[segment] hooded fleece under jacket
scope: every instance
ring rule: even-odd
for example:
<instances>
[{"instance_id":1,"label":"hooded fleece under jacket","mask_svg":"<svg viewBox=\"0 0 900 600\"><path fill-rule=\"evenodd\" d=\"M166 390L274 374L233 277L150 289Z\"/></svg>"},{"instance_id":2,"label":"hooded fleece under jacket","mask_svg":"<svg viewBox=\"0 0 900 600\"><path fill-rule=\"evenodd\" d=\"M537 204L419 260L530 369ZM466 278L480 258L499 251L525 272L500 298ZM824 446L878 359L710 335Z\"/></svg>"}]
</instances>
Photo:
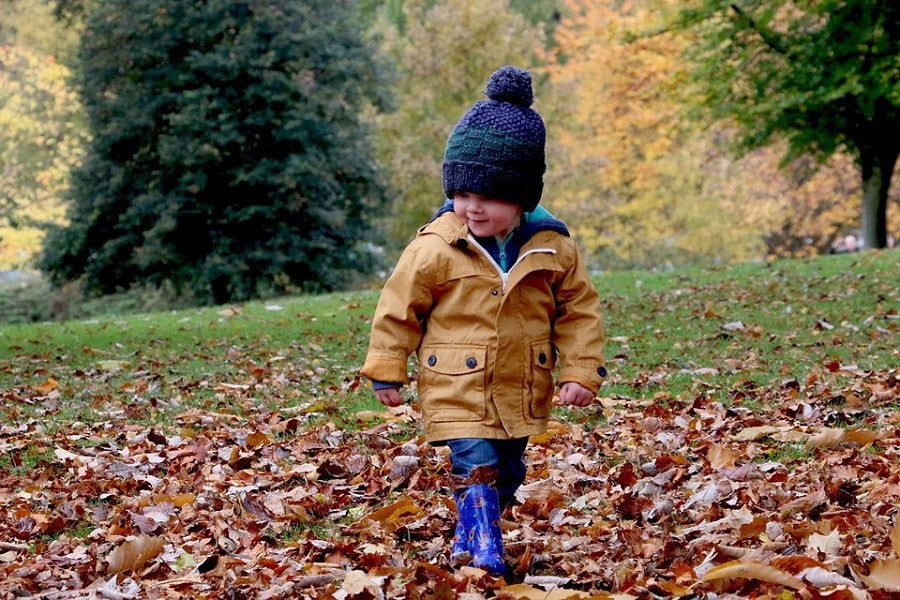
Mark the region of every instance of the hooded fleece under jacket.
<instances>
[{"instance_id":1,"label":"hooded fleece under jacket","mask_svg":"<svg viewBox=\"0 0 900 600\"><path fill-rule=\"evenodd\" d=\"M368 353L361 373L374 381L408 383L407 358L416 352L418 360L417 391L423 414L426 439L433 443L458 438L510 439L545 433L554 391L553 370L559 364L559 382L576 382L596 393L607 373L604 364L604 339L599 296L587 274L578 251L561 221L548 218L545 228L533 222L522 227L532 235L519 248L517 261L505 272L451 210L441 210L433 221L420 229L415 239L408 245L384 287L374 315Z\"/></svg>"}]
</instances>

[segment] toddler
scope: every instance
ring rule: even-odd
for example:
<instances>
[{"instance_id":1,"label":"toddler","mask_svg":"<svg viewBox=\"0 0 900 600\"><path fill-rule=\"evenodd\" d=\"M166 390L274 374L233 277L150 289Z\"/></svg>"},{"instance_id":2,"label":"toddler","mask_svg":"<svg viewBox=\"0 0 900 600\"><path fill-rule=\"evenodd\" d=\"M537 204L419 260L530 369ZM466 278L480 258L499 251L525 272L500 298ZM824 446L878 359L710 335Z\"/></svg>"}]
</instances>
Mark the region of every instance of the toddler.
<instances>
[{"instance_id":1,"label":"toddler","mask_svg":"<svg viewBox=\"0 0 900 600\"><path fill-rule=\"evenodd\" d=\"M604 339L599 298L565 224L539 205L545 168L545 127L539 114L530 108L533 101L531 73L506 65L495 72L486 85L487 100L478 101L458 122L448 138L443 165L444 204L405 249L383 289L373 321L369 347L362 374L371 379L380 402L392 408L403 403L399 390L407 380L407 357L416 351L419 365L417 387L428 442L450 447L451 476L459 516L450 556L455 563L469 563L499 576L506 572L499 519L525 477L524 454L529 436L545 432L554 394L553 370L559 365L559 402L581 407L591 405L606 374L604 363Z\"/></svg>"}]
</instances>

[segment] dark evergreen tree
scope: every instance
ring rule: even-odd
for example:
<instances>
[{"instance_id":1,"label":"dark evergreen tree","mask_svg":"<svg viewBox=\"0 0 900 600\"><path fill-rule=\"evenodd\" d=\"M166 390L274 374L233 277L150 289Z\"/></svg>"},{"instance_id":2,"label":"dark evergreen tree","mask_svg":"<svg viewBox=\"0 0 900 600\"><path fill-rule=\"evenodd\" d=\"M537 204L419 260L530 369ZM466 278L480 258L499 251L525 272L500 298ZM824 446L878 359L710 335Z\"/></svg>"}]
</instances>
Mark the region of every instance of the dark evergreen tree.
<instances>
[{"instance_id":1,"label":"dark evergreen tree","mask_svg":"<svg viewBox=\"0 0 900 600\"><path fill-rule=\"evenodd\" d=\"M283 291L290 286L328 290L345 284L353 273L371 267L371 213L381 208L384 198L361 113L369 105L383 106L382 70L356 23L350 0L104 0L88 14L79 62L79 80L93 138L83 165L74 177L69 226L49 234L42 265L58 282L82 278L89 289L105 293L139 284L171 282L178 291L204 301L226 302Z\"/></svg>"}]
</instances>

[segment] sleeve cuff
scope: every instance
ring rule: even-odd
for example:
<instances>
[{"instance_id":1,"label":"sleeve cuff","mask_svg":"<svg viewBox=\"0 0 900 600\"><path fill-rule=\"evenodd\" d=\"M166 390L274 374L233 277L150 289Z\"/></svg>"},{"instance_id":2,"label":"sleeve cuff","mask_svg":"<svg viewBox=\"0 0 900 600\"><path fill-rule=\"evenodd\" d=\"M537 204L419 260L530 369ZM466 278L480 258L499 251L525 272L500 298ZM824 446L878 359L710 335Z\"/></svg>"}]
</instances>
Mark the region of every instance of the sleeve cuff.
<instances>
[{"instance_id":1,"label":"sleeve cuff","mask_svg":"<svg viewBox=\"0 0 900 600\"><path fill-rule=\"evenodd\" d=\"M390 388L399 389L403 387L402 383L392 382L388 382L377 380L372 380L372 389L376 391Z\"/></svg>"}]
</instances>

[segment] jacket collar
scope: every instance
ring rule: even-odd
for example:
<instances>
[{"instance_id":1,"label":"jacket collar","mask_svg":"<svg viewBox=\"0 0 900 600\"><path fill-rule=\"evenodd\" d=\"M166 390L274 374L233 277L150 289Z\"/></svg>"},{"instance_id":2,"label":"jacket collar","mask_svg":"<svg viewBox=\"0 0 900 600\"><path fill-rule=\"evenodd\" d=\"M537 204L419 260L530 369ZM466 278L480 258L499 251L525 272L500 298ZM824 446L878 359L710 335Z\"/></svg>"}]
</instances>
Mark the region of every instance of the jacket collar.
<instances>
[{"instance_id":1,"label":"jacket collar","mask_svg":"<svg viewBox=\"0 0 900 600\"><path fill-rule=\"evenodd\" d=\"M534 211L523 213L522 223L516 230L519 235L525 242L535 234L541 231L554 231L567 237L571 237L566 224L539 204ZM432 218L431 224L435 222L441 217L449 213L455 216L453 200L448 197ZM460 223L465 231L466 227L457 217L456 222ZM427 225L419 230L423 231L428 227ZM449 244L455 242L448 239ZM465 232L462 237L466 237Z\"/></svg>"},{"instance_id":2,"label":"jacket collar","mask_svg":"<svg viewBox=\"0 0 900 600\"><path fill-rule=\"evenodd\" d=\"M468 243L467 238L469 232L465 224L456 216L451 207L449 212L442 212L438 214L427 224L418 230L418 235L435 234L444 240L447 244L461 246L465 247Z\"/></svg>"}]
</instances>

